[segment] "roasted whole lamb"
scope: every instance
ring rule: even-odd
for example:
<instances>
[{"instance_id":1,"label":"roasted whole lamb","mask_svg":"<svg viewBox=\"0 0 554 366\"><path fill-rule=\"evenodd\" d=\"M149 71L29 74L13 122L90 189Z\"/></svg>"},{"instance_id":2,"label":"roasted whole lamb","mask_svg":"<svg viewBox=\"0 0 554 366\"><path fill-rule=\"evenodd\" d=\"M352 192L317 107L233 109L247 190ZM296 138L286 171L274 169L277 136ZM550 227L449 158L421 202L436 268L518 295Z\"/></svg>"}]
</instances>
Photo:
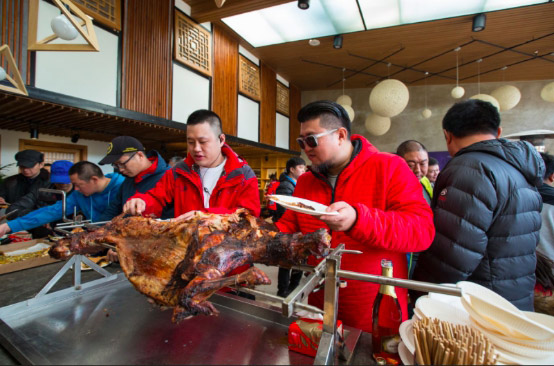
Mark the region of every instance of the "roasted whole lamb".
<instances>
[{"instance_id":1,"label":"roasted whole lamb","mask_svg":"<svg viewBox=\"0 0 554 366\"><path fill-rule=\"evenodd\" d=\"M323 229L304 235L300 233L290 234L280 233L275 226L249 214L247 210L240 209L232 214L222 215L197 212L194 217L186 221L158 221L154 219L135 216L124 218L120 216L95 231L78 233L59 241L49 252L52 257L64 260L74 254L95 254L105 249L97 243L108 243L116 246L121 266L127 277L137 290L146 295L160 305L174 307L173 321L177 322L191 315L217 313L216 309L207 299L216 291L226 286L237 285L253 286L272 283L264 273L254 266L239 275L228 276L232 270L246 264L258 263L288 267L305 262L309 255L327 256L330 245L330 235Z\"/></svg>"}]
</instances>

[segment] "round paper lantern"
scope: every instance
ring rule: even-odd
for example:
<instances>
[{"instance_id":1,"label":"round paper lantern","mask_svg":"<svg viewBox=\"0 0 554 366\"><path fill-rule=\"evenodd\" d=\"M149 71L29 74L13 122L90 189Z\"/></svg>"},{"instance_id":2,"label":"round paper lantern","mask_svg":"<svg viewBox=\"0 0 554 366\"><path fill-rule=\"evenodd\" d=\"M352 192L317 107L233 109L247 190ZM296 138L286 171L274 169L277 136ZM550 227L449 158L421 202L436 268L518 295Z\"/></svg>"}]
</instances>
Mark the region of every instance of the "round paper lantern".
<instances>
[{"instance_id":1,"label":"round paper lantern","mask_svg":"<svg viewBox=\"0 0 554 366\"><path fill-rule=\"evenodd\" d=\"M473 96L469 99L477 99L488 102L492 104L500 111L500 107L499 103L495 98L490 95L486 94L478 94Z\"/></svg>"},{"instance_id":2,"label":"round paper lantern","mask_svg":"<svg viewBox=\"0 0 554 366\"><path fill-rule=\"evenodd\" d=\"M451 96L456 99L458 99L462 97L465 93L465 92L464 88L460 86L457 86L453 88L451 92Z\"/></svg>"},{"instance_id":3,"label":"round paper lantern","mask_svg":"<svg viewBox=\"0 0 554 366\"><path fill-rule=\"evenodd\" d=\"M6 70L5 72L4 68L0 67L0 81L4 80L5 78L6 80Z\"/></svg>"},{"instance_id":4,"label":"round paper lantern","mask_svg":"<svg viewBox=\"0 0 554 366\"><path fill-rule=\"evenodd\" d=\"M64 14L60 14L51 20L51 27L53 32L60 38L64 40L71 40L75 39L78 35L78 31L74 26Z\"/></svg>"},{"instance_id":5,"label":"round paper lantern","mask_svg":"<svg viewBox=\"0 0 554 366\"><path fill-rule=\"evenodd\" d=\"M504 85L494 90L490 95L495 98L498 102L500 106L500 110L503 111L509 110L516 106L519 102L521 98L521 94L518 88L514 86L508 85Z\"/></svg>"},{"instance_id":6,"label":"round paper lantern","mask_svg":"<svg viewBox=\"0 0 554 366\"><path fill-rule=\"evenodd\" d=\"M423 118L427 119L431 117L432 115L432 111L430 109L426 108L422 111L421 116L422 114Z\"/></svg>"},{"instance_id":7,"label":"round paper lantern","mask_svg":"<svg viewBox=\"0 0 554 366\"><path fill-rule=\"evenodd\" d=\"M352 100L350 96L346 95L342 95L337 98L336 103L337 103L344 106L345 105L351 106L352 104Z\"/></svg>"},{"instance_id":8,"label":"round paper lantern","mask_svg":"<svg viewBox=\"0 0 554 366\"><path fill-rule=\"evenodd\" d=\"M549 84L545 85L541 91L541 98L546 101L549 102L554 102L554 82L550 82Z\"/></svg>"},{"instance_id":9,"label":"round paper lantern","mask_svg":"<svg viewBox=\"0 0 554 366\"><path fill-rule=\"evenodd\" d=\"M353 121L355 116L355 113L353 109L350 105L342 105L341 103L341 105L346 111L350 119L350 121Z\"/></svg>"},{"instance_id":10,"label":"round paper lantern","mask_svg":"<svg viewBox=\"0 0 554 366\"><path fill-rule=\"evenodd\" d=\"M388 79L381 82L370 92L369 103L372 110L375 114L386 117L392 117L401 113L407 105L409 100L409 92L407 87L403 83L398 80L392 79Z\"/></svg>"},{"instance_id":11,"label":"round paper lantern","mask_svg":"<svg viewBox=\"0 0 554 366\"><path fill-rule=\"evenodd\" d=\"M365 123L366 130L371 134L375 136L380 136L386 133L390 128L391 124L391 120L387 117L383 117L374 113L370 113L366 118Z\"/></svg>"}]
</instances>

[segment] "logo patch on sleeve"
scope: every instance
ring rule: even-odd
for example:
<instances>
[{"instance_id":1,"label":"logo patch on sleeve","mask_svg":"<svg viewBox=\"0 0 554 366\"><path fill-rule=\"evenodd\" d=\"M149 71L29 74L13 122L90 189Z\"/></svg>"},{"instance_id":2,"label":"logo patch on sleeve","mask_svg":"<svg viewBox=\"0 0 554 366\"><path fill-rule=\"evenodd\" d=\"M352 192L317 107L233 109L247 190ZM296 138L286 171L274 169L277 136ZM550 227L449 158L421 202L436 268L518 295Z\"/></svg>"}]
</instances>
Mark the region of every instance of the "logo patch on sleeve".
<instances>
[{"instance_id":1,"label":"logo patch on sleeve","mask_svg":"<svg viewBox=\"0 0 554 366\"><path fill-rule=\"evenodd\" d=\"M445 188L440 192L440 196L438 198L439 201L446 201L446 199L447 189Z\"/></svg>"}]
</instances>

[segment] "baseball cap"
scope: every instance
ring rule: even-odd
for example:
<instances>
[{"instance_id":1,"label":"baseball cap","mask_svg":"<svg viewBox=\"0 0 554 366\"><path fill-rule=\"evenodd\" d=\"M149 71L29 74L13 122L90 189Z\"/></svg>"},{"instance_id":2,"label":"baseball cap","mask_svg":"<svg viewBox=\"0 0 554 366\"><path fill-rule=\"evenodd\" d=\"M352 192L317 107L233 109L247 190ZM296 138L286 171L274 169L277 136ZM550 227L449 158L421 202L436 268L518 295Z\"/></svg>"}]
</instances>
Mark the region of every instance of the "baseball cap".
<instances>
[{"instance_id":1,"label":"baseball cap","mask_svg":"<svg viewBox=\"0 0 554 366\"><path fill-rule=\"evenodd\" d=\"M52 163L50 176L50 183L59 183L66 184L71 183L69 175L69 171L73 164L72 162L65 160L59 160Z\"/></svg>"},{"instance_id":2,"label":"baseball cap","mask_svg":"<svg viewBox=\"0 0 554 366\"><path fill-rule=\"evenodd\" d=\"M131 153L139 151L144 151L144 147L138 140L133 137L129 136L118 136L112 140L108 146L107 154L99 163L100 165L111 164L117 161L123 154L127 153Z\"/></svg>"},{"instance_id":3,"label":"baseball cap","mask_svg":"<svg viewBox=\"0 0 554 366\"><path fill-rule=\"evenodd\" d=\"M44 154L38 151L28 149L30 150L24 150L16 153L15 158L17 162L17 166L25 168L30 168L34 167L38 163L44 162Z\"/></svg>"}]
</instances>

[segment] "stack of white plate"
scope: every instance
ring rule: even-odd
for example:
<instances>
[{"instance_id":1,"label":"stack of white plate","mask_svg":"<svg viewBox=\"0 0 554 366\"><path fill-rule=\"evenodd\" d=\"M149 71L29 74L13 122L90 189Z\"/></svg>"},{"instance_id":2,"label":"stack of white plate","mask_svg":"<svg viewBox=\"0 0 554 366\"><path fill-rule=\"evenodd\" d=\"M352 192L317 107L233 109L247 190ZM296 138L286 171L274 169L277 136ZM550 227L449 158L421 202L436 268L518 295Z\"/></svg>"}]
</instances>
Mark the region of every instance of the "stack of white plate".
<instances>
[{"instance_id":1,"label":"stack of white plate","mask_svg":"<svg viewBox=\"0 0 554 366\"><path fill-rule=\"evenodd\" d=\"M499 362L514 364L554 364L554 317L537 313L521 311L507 300L489 289L475 283L463 281L456 284L461 289L463 295L461 299L462 304L469 316L472 327L482 332L494 344L499 355Z\"/></svg>"},{"instance_id":2,"label":"stack of white plate","mask_svg":"<svg viewBox=\"0 0 554 366\"><path fill-rule=\"evenodd\" d=\"M399 330L401 340L398 351L401 359L405 365L415 365L415 360L414 356L415 352L415 346L413 330L413 321L426 317L429 318L434 318L454 324L466 325L470 325L469 314L464 310L459 297L430 293L429 295L420 297L416 302L414 310L414 314L413 318L402 323Z\"/></svg>"}]
</instances>

